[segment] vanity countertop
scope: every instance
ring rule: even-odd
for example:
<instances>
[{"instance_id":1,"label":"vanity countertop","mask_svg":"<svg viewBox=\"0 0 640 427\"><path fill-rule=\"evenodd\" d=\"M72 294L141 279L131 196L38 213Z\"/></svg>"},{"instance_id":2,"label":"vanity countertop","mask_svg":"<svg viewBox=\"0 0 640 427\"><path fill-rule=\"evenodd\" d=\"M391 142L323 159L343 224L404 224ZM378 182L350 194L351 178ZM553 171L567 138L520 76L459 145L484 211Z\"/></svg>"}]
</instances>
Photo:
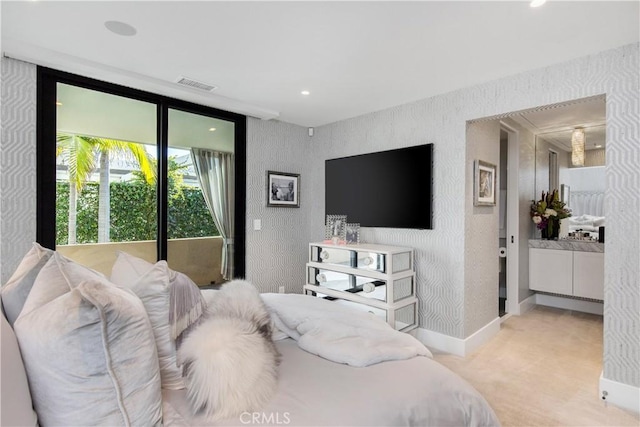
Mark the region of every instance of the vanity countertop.
<instances>
[{"instance_id":1,"label":"vanity countertop","mask_svg":"<svg viewBox=\"0 0 640 427\"><path fill-rule=\"evenodd\" d=\"M604 253L604 244L596 241L584 241L563 239L559 240L530 239L527 245L531 248L566 250L588 252L597 252Z\"/></svg>"}]
</instances>

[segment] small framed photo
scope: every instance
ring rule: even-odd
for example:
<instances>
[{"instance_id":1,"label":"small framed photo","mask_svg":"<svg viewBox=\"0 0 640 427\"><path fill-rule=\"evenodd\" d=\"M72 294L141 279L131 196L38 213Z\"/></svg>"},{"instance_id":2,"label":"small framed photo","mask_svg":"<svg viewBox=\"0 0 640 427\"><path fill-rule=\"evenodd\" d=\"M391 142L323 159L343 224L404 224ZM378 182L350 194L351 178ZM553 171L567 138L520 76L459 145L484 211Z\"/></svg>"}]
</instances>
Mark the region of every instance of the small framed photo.
<instances>
[{"instance_id":1,"label":"small framed photo","mask_svg":"<svg viewBox=\"0 0 640 427\"><path fill-rule=\"evenodd\" d=\"M474 164L474 206L496 206L496 175L497 169L495 165L480 160L476 160Z\"/></svg>"},{"instance_id":2,"label":"small framed photo","mask_svg":"<svg viewBox=\"0 0 640 427\"><path fill-rule=\"evenodd\" d=\"M345 228L346 229L345 234L346 238L345 239L347 244L358 244L359 242L359 238L360 224L358 223L346 223Z\"/></svg>"},{"instance_id":3,"label":"small framed photo","mask_svg":"<svg viewBox=\"0 0 640 427\"><path fill-rule=\"evenodd\" d=\"M267 171L267 207L289 207L300 208L300 175L298 174L271 171Z\"/></svg>"},{"instance_id":4,"label":"small framed photo","mask_svg":"<svg viewBox=\"0 0 640 427\"><path fill-rule=\"evenodd\" d=\"M345 215L326 215L325 232L325 239L335 241L345 241L345 237L347 216Z\"/></svg>"}]
</instances>

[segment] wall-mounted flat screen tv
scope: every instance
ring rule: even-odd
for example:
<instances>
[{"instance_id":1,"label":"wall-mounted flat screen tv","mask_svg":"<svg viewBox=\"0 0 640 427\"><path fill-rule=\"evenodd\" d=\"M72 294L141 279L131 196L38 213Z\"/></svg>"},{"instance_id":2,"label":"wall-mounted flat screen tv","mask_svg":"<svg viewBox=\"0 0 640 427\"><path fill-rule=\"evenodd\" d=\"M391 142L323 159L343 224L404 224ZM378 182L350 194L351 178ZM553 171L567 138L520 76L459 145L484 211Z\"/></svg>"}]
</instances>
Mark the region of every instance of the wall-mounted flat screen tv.
<instances>
[{"instance_id":1,"label":"wall-mounted flat screen tv","mask_svg":"<svg viewBox=\"0 0 640 427\"><path fill-rule=\"evenodd\" d=\"M349 223L359 223L361 227L375 227L421 229L432 229L432 189L433 143L417 146L326 160L325 165L325 214L346 215Z\"/></svg>"}]
</instances>

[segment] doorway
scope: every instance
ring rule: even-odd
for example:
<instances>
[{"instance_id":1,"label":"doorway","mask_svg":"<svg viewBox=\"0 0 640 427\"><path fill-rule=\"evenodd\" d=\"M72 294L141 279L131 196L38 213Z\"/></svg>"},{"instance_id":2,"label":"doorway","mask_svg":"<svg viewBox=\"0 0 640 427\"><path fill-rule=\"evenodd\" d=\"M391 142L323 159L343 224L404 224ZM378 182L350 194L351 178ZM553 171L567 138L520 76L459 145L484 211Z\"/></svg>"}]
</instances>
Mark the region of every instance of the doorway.
<instances>
[{"instance_id":1,"label":"doorway","mask_svg":"<svg viewBox=\"0 0 640 427\"><path fill-rule=\"evenodd\" d=\"M506 226L508 193L507 195L508 183L508 173L501 173L499 176L499 226L498 247L499 245L499 281L498 286L499 308L499 317L503 317L507 312L506 308L507 294L507 231ZM500 130L500 171L508 171L507 163L508 157L508 134L502 127Z\"/></svg>"},{"instance_id":2,"label":"doorway","mask_svg":"<svg viewBox=\"0 0 640 427\"><path fill-rule=\"evenodd\" d=\"M499 280L498 287L499 317L504 321L511 315L520 315L519 292L519 205L519 134L517 130L501 121L500 126L500 167L501 173L499 179L500 202L499 211Z\"/></svg>"}]
</instances>

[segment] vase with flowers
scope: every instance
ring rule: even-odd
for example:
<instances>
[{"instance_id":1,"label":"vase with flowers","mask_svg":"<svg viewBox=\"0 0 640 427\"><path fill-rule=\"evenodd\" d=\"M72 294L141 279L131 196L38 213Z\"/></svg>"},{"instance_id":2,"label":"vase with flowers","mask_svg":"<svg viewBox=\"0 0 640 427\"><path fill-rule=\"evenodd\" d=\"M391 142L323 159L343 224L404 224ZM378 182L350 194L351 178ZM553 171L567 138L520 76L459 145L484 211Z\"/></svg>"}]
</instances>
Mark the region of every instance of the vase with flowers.
<instances>
[{"instance_id":1,"label":"vase with flowers","mask_svg":"<svg viewBox=\"0 0 640 427\"><path fill-rule=\"evenodd\" d=\"M532 200L530 215L537 229L541 230L543 239L557 239L559 234L560 220L571 216L571 210L567 208L565 203L561 201L557 189L550 192L542 192L541 200Z\"/></svg>"}]
</instances>

